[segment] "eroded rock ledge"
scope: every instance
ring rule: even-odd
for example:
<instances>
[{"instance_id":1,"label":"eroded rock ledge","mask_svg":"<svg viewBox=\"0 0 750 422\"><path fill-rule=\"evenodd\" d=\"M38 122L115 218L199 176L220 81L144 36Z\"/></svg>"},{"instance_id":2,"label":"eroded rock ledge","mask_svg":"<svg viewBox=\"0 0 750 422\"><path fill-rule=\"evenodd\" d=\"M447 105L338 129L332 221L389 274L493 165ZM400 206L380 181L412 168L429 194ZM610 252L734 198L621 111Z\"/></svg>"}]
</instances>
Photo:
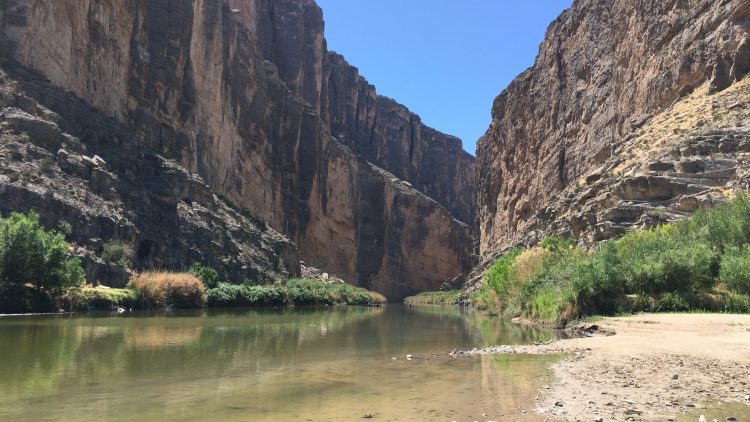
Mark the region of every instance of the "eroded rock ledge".
<instances>
[{"instance_id":1,"label":"eroded rock ledge","mask_svg":"<svg viewBox=\"0 0 750 422\"><path fill-rule=\"evenodd\" d=\"M750 67L750 15L745 0L631 1L578 0L550 26L534 66L519 76L495 101L491 126L478 144L478 194L482 260L487 263L514 245L532 245L550 234L568 235L590 244L620 234L632 226L646 226L680 217L723 198L736 189L746 189L747 164L745 156L750 124L745 105L750 98L744 77Z\"/></svg>"}]
</instances>

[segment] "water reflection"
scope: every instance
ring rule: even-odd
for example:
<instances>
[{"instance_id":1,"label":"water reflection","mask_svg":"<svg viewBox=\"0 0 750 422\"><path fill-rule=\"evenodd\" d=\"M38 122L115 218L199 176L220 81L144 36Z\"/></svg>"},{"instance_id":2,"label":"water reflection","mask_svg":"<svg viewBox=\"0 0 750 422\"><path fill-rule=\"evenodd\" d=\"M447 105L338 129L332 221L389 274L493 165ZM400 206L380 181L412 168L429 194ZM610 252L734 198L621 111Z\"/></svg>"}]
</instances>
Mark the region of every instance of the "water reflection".
<instances>
[{"instance_id":1,"label":"water reflection","mask_svg":"<svg viewBox=\"0 0 750 422\"><path fill-rule=\"evenodd\" d=\"M517 344L549 339L553 333L518 326L455 308L407 308L400 305L378 308L257 309L128 314L122 315L49 316L0 318L0 420L38 420L42 419L117 420L172 419L199 420L324 420L356 418L369 411L394 420L471 418L517 406L542 384L550 357L490 356L455 360L445 355L455 348L467 348L501 344ZM407 353L416 356L411 362L403 358Z\"/></svg>"}]
</instances>

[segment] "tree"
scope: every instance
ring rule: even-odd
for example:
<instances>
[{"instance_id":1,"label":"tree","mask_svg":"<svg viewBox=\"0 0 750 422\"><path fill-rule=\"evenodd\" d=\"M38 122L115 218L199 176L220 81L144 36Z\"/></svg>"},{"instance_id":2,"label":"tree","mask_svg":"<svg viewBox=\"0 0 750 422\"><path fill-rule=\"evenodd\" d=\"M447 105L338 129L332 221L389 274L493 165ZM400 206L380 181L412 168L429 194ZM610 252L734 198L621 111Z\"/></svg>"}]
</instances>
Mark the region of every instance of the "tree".
<instances>
[{"instance_id":1,"label":"tree","mask_svg":"<svg viewBox=\"0 0 750 422\"><path fill-rule=\"evenodd\" d=\"M54 230L46 230L40 225L38 216L34 213L27 214L14 213L7 219L0 218L0 294L5 297L23 295L25 285L30 285L37 289L57 294L66 289L80 284L85 277L79 259L70 255L70 246L65 240L62 234Z\"/></svg>"}]
</instances>

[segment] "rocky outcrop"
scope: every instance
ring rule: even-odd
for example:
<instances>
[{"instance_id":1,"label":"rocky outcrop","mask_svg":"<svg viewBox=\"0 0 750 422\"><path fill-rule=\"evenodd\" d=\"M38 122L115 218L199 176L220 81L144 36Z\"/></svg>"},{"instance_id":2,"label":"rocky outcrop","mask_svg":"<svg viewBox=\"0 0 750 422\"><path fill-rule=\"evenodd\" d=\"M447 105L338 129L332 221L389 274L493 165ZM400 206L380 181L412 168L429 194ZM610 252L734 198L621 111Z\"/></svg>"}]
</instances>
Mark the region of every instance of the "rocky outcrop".
<instances>
[{"instance_id":1,"label":"rocky outcrop","mask_svg":"<svg viewBox=\"0 0 750 422\"><path fill-rule=\"evenodd\" d=\"M9 75L0 71L0 214L35 211L47 227L57 227L62 222L70 224L74 253L82 258L89 282L121 287L127 283L130 274L126 267L100 259L107 242L118 241L133 248L133 267L184 270L196 262L215 267L225 279L239 282L246 280L261 282L299 274L297 250L292 242L260 221L244 214L218 197L200 177L157 155L140 150L138 140L118 124L77 99L20 69L18 74ZM48 104L67 110L65 118L37 102L37 98Z\"/></svg>"},{"instance_id":2,"label":"rocky outcrop","mask_svg":"<svg viewBox=\"0 0 750 422\"><path fill-rule=\"evenodd\" d=\"M0 3L0 39L4 56L42 74L54 85L68 90L112 118L133 135L133 147L169 158L205 181L213 191L289 237L298 246L301 258L317 267L396 299L421 290L434 289L470 268L472 250L470 225L474 221L473 158L462 150L460 141L422 125L418 117L393 101L382 97L343 58L327 51L323 33L322 13L313 0L223 0L125 2L110 0L8 0ZM45 105L74 126L81 116L72 115L66 105L53 102Z\"/></svg>"},{"instance_id":3,"label":"rocky outcrop","mask_svg":"<svg viewBox=\"0 0 750 422\"><path fill-rule=\"evenodd\" d=\"M749 98L743 78L750 66L750 10L744 0L651 0L636 2L621 0L577 0L549 28L534 65L518 77L494 102L492 123L478 145L477 178L482 260L487 261L512 245L535 243L550 234L565 234L590 244L620 234L634 225L645 226L682 217L698 207L710 204L742 186L746 165L744 154L750 123L743 109Z\"/></svg>"}]
</instances>

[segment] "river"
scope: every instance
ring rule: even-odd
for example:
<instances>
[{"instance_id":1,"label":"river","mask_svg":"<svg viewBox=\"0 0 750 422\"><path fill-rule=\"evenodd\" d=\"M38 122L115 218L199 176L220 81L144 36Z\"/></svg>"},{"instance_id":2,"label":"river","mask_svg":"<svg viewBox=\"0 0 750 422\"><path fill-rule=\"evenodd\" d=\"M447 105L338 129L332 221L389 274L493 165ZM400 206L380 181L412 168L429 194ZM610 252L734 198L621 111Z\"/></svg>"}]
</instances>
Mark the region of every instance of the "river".
<instances>
[{"instance_id":1,"label":"river","mask_svg":"<svg viewBox=\"0 0 750 422\"><path fill-rule=\"evenodd\" d=\"M500 420L514 409L532 407L535 391L550 381L548 367L556 356L484 356L457 358L448 357L449 351L500 344L522 344L554 338L554 332L520 326L453 307L414 307L390 305L379 308L349 307L142 312L6 317L0 318L0 421L78 420L283 421L333 421L359 420L370 413L375 421L459 421Z\"/></svg>"}]
</instances>

